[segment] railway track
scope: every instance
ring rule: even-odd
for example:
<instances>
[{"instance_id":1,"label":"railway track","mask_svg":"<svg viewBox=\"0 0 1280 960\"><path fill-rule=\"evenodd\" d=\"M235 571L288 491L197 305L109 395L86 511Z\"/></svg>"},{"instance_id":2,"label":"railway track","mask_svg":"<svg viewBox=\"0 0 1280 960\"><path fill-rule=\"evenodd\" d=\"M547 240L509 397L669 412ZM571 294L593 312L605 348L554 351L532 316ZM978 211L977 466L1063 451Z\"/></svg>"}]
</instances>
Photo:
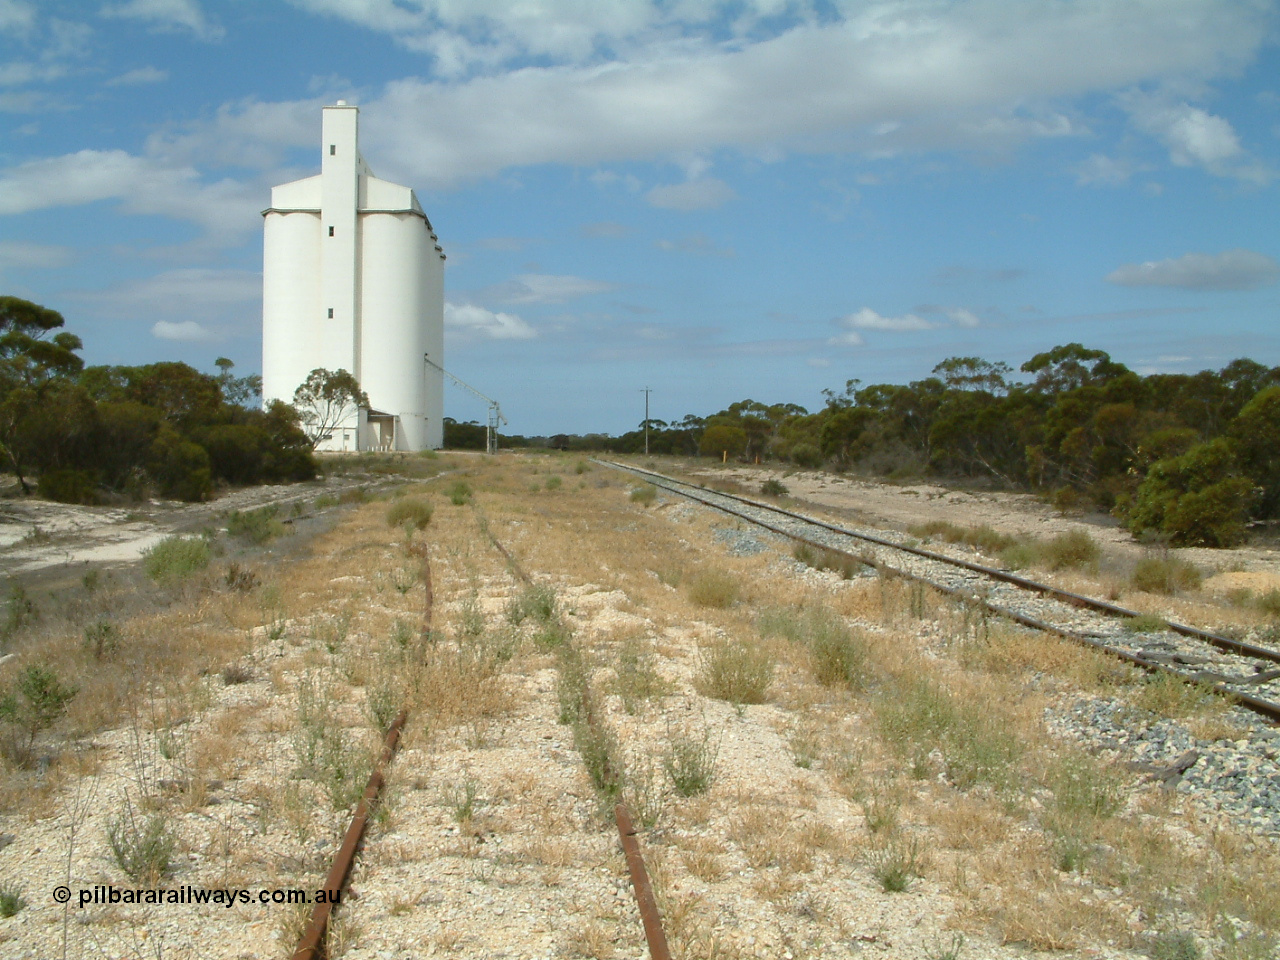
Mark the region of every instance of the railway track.
<instances>
[{"instance_id":1,"label":"railway track","mask_svg":"<svg viewBox=\"0 0 1280 960\"><path fill-rule=\"evenodd\" d=\"M906 537L887 531L848 528L733 493L714 490L649 470L602 459L595 462L644 480L658 487L816 549L857 561L885 575L905 577L980 608L1032 628L1044 630L1100 650L1146 670L1168 674L1206 686L1276 723L1280 723L1280 651L1230 638L1179 623L1165 622L1157 628L1137 630L1140 613L1099 599L1076 594L1005 571L926 550L906 542Z\"/></svg>"},{"instance_id":2,"label":"railway track","mask_svg":"<svg viewBox=\"0 0 1280 960\"><path fill-rule=\"evenodd\" d=\"M383 751L370 777L324 883L326 899L314 907L291 960L323 960L327 955L327 938L334 905L340 903L363 843L367 824L387 780L387 769L395 754L408 714L408 708L402 708L386 734ZM625 803L619 800L614 806L615 822L640 916L649 957L653 960L671 960L670 951L632 817ZM434 600L429 553L425 542L410 546L410 553L421 561L425 597L420 633L424 641L432 637ZM495 549L501 554L512 577L526 587L534 585L534 580L481 520L481 529ZM586 722L594 727L597 722L591 711L589 698L583 693Z\"/></svg>"}]
</instances>

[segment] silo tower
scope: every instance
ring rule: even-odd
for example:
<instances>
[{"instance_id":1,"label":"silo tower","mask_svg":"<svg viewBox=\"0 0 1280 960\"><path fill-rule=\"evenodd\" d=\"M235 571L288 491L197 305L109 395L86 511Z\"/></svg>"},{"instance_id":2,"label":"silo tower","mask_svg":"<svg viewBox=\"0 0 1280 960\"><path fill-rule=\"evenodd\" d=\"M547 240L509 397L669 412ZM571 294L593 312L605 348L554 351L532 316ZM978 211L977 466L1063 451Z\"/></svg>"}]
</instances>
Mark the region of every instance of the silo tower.
<instances>
[{"instance_id":1,"label":"silo tower","mask_svg":"<svg viewBox=\"0 0 1280 960\"><path fill-rule=\"evenodd\" d=\"M443 320L443 250L412 189L374 177L358 151L358 108L342 101L323 108L321 174L272 188L271 207L264 211L263 398L291 402L295 391L314 368L351 371L369 397L370 407L349 416L318 449L324 450L416 450L441 447L443 439Z\"/></svg>"}]
</instances>

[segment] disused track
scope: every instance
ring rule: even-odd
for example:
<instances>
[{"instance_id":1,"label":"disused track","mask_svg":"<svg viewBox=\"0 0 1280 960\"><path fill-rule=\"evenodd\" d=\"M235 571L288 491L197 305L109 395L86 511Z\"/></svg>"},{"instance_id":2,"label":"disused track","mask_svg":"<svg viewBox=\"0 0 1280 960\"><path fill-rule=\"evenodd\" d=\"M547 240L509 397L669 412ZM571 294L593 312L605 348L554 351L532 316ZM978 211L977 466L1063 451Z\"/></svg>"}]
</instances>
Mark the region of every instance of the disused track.
<instances>
[{"instance_id":1,"label":"disused track","mask_svg":"<svg viewBox=\"0 0 1280 960\"><path fill-rule=\"evenodd\" d=\"M385 783L386 769L396 752L401 734L408 717L408 708L402 708L385 735L383 751L370 777L323 887L327 899L315 906L293 955L293 960L317 960L325 956L325 943L333 907L340 899L361 846L368 821ZM421 634L424 640L431 635L434 599L429 557L425 544L414 544L410 551L421 560L425 594Z\"/></svg>"},{"instance_id":2,"label":"disused track","mask_svg":"<svg viewBox=\"0 0 1280 960\"><path fill-rule=\"evenodd\" d=\"M333 908L340 900L361 845L368 820L385 782L385 771L395 752L409 712L402 708L386 735L383 752L370 778L324 884L327 900L316 905L291 960L321 960L326 956L325 943ZM634 891L651 960L671 960L671 955L631 815L625 804L619 801L614 808L616 826ZM428 551L425 544L414 544L410 552L421 559L425 595L421 634L425 641L431 636L434 598ZM534 581L501 542L497 540L482 520L482 529L494 547L500 552L513 576L527 587ZM593 725L596 721L588 709L587 721Z\"/></svg>"},{"instance_id":3,"label":"disused track","mask_svg":"<svg viewBox=\"0 0 1280 960\"><path fill-rule=\"evenodd\" d=\"M1276 723L1280 718L1280 652L1178 623L1164 623L1164 628L1137 633L1124 629L1139 613L1099 599L1077 594L1004 571L892 540L892 533L851 529L733 493L713 490L650 470L599 459L600 464L636 476L656 486L808 546L857 561L884 574L920 581L943 593L1029 627L1053 633L1100 650L1139 667L1205 685Z\"/></svg>"},{"instance_id":4,"label":"disused track","mask_svg":"<svg viewBox=\"0 0 1280 960\"><path fill-rule=\"evenodd\" d=\"M672 960L661 919L630 812L625 803L618 801L614 808L615 821L641 918L650 960ZM481 528L491 543L503 557L514 578L527 586L532 586L534 581L509 551L494 535L485 520L481 520ZM588 702L584 703L586 722L594 727L597 722Z\"/></svg>"}]
</instances>

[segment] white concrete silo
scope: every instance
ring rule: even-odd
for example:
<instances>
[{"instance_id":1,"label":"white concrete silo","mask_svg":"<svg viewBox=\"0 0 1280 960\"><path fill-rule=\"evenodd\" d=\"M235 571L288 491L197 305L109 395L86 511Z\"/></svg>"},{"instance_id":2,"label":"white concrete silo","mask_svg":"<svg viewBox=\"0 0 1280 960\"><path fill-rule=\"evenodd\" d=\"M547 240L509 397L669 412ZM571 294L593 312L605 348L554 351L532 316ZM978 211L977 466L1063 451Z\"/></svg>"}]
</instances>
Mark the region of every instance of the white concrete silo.
<instances>
[{"instance_id":1,"label":"white concrete silo","mask_svg":"<svg viewBox=\"0 0 1280 960\"><path fill-rule=\"evenodd\" d=\"M442 446L443 384L439 371L424 362L424 354L443 366L443 250L412 189L375 178L358 150L358 109L341 102L323 110L321 175L274 187L271 206L264 214L263 402L279 399L291 402L296 389L314 368L352 371L369 397L371 407L350 416L319 448L323 450L383 449L416 450Z\"/></svg>"}]
</instances>

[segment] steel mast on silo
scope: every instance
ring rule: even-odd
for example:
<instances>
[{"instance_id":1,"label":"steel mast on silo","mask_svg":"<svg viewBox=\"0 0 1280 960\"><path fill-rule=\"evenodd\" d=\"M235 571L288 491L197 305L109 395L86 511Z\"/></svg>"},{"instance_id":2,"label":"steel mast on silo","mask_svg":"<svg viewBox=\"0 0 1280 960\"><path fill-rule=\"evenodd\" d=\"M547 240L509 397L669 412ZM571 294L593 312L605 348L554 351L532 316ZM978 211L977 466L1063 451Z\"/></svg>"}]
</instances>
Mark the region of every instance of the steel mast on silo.
<instances>
[{"instance_id":1,"label":"steel mast on silo","mask_svg":"<svg viewBox=\"0 0 1280 960\"><path fill-rule=\"evenodd\" d=\"M424 354L425 363L438 370L458 386L466 390L483 401L488 405L488 421L486 427L486 452L490 454L496 454L497 448L498 425L509 423L501 412L499 403L463 381L432 360L429 355Z\"/></svg>"}]
</instances>

